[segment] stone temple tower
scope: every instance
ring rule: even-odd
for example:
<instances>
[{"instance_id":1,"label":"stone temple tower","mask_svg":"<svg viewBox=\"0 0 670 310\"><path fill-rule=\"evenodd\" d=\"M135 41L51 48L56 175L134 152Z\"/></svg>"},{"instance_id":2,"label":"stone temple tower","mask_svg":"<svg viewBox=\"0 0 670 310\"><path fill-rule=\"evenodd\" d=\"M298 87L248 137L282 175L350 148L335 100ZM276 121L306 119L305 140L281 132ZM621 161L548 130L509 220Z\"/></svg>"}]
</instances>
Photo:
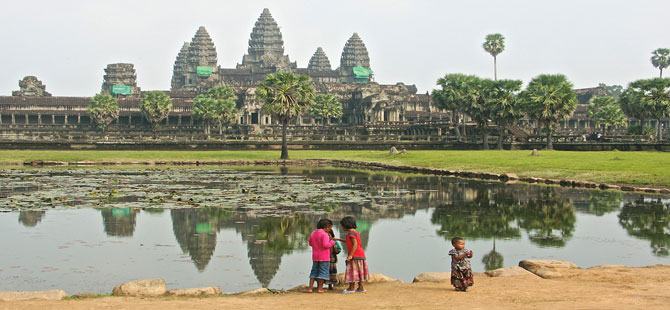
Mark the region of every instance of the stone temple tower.
<instances>
[{"instance_id":1,"label":"stone temple tower","mask_svg":"<svg viewBox=\"0 0 670 310\"><path fill-rule=\"evenodd\" d=\"M327 56L321 47L318 47L316 51L309 61L308 67L309 71L318 72L328 71L332 70L330 62Z\"/></svg>"},{"instance_id":2,"label":"stone temple tower","mask_svg":"<svg viewBox=\"0 0 670 310\"><path fill-rule=\"evenodd\" d=\"M182 47L175 61L171 86L172 91L201 91L220 84L219 68L216 49L205 27L200 26L190 43L185 43Z\"/></svg>"},{"instance_id":3,"label":"stone temple tower","mask_svg":"<svg viewBox=\"0 0 670 310\"><path fill-rule=\"evenodd\" d=\"M289 70L294 69L298 66L294 63L291 63L288 55L284 55L284 42L278 25L270 13L269 9L265 8L253 27L249 42L248 53L243 56L242 64L237 65L237 69L248 69L267 68L281 70Z\"/></svg>"},{"instance_id":4,"label":"stone temple tower","mask_svg":"<svg viewBox=\"0 0 670 310\"><path fill-rule=\"evenodd\" d=\"M104 71L105 73L101 89L101 94L110 94L116 96L120 95L127 96L139 96L141 93L141 89L137 85L137 75L133 64L129 63L116 63L114 64L108 64Z\"/></svg>"},{"instance_id":5,"label":"stone temple tower","mask_svg":"<svg viewBox=\"0 0 670 310\"><path fill-rule=\"evenodd\" d=\"M365 45L357 33L354 33L350 39L345 44L341 57L339 71L341 82L346 83L352 83L355 79L353 69L359 66L369 70L371 74L370 60L367 49Z\"/></svg>"},{"instance_id":6,"label":"stone temple tower","mask_svg":"<svg viewBox=\"0 0 670 310\"><path fill-rule=\"evenodd\" d=\"M171 83L171 89L174 91L178 90L184 87L186 79L187 65L187 60L190 43L186 42L185 41L175 61L173 68L173 73Z\"/></svg>"}]
</instances>

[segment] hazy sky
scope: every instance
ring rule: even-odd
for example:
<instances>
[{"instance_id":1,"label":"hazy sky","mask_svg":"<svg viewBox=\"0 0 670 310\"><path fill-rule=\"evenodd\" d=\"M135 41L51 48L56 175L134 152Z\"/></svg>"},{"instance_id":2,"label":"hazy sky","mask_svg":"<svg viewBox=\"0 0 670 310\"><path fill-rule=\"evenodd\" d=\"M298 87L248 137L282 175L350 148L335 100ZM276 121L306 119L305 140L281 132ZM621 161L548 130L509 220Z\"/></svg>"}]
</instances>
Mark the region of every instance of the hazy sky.
<instances>
[{"instance_id":1,"label":"hazy sky","mask_svg":"<svg viewBox=\"0 0 670 310\"><path fill-rule=\"evenodd\" d=\"M47 90L55 95L90 96L100 91L105 66L110 63L125 62L135 63L139 86L144 90L169 90L173 63L183 42L190 41L199 26L206 26L217 48L219 65L232 69L246 52L250 32L262 9L268 7L281 28L287 54L303 68L318 46L323 47L333 67L337 68L344 43L354 32L358 32L368 49L377 82L393 84L400 81L418 86L420 93L433 89L437 78L447 73L466 73L489 77L493 75L492 58L481 47L486 34L498 32L506 36L506 49L498 58L499 77L527 80L541 73L564 73L578 88L595 86L600 82L625 85L633 79L656 77L659 73L650 63L651 50L661 47L670 47L670 0L498 0L474 1L420 0L407 1L377 0L345 0L331 1L309 0L235 1L213 0L3 0L0 12L0 95L8 95L18 88L18 80L27 75L35 75L47 85Z\"/></svg>"}]
</instances>

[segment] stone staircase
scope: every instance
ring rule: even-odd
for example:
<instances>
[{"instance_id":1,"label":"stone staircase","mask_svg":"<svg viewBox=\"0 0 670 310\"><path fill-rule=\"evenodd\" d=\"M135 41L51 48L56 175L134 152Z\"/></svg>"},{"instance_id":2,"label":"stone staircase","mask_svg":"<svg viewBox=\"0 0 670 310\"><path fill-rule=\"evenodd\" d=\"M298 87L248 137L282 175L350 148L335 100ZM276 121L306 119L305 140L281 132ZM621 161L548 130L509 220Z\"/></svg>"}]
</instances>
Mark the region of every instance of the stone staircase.
<instances>
[{"instance_id":1,"label":"stone staircase","mask_svg":"<svg viewBox=\"0 0 670 310\"><path fill-rule=\"evenodd\" d=\"M514 124L507 127L507 128L515 137L526 138L529 136L527 132L524 131L521 127L516 124Z\"/></svg>"}]
</instances>

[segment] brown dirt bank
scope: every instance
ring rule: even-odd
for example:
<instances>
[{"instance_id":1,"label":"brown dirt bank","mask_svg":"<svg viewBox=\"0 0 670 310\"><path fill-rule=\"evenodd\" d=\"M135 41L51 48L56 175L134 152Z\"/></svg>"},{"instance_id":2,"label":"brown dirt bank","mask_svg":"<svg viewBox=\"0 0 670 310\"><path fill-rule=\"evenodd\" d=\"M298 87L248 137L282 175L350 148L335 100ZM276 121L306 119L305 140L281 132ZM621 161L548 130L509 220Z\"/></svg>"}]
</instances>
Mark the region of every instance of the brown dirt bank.
<instances>
[{"instance_id":1,"label":"brown dirt bank","mask_svg":"<svg viewBox=\"0 0 670 310\"><path fill-rule=\"evenodd\" d=\"M619 266L599 267L580 270L567 278L547 280L531 275L492 278L481 276L475 278L475 286L467 293L457 292L447 283L388 283L369 285L367 294L344 295L336 293L316 294L293 293L257 296L232 296L208 298L143 298L109 297L81 300L0 302L0 309L180 309L312 309L320 307L364 309L432 309L444 308L457 309L667 309L670 304L670 266L658 266L636 268Z\"/></svg>"}]
</instances>

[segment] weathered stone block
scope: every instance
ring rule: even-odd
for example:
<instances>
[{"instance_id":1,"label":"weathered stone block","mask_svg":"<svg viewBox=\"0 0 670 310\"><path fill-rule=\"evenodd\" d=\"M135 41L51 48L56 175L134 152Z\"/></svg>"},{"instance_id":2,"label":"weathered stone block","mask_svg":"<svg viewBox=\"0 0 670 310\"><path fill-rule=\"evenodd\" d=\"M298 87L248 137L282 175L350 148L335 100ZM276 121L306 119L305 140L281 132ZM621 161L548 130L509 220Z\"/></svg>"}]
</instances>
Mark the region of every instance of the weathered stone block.
<instances>
[{"instance_id":1,"label":"weathered stone block","mask_svg":"<svg viewBox=\"0 0 670 310\"><path fill-rule=\"evenodd\" d=\"M66 292L62 290L47 290L45 291L19 292L16 291L0 292L0 300L5 301L14 301L34 299L53 300L61 300L67 296Z\"/></svg>"},{"instance_id":2,"label":"weathered stone block","mask_svg":"<svg viewBox=\"0 0 670 310\"><path fill-rule=\"evenodd\" d=\"M166 282L162 279L145 279L147 280L142 280L127 282L117 286L113 290L113 295L118 296L129 296L146 297L159 296L163 295L167 292L166 287Z\"/></svg>"},{"instance_id":3,"label":"weathered stone block","mask_svg":"<svg viewBox=\"0 0 670 310\"><path fill-rule=\"evenodd\" d=\"M235 295L244 296L255 295L272 293L271 292L269 289L265 288L259 288L257 289L249 290L237 293Z\"/></svg>"},{"instance_id":4,"label":"weathered stone block","mask_svg":"<svg viewBox=\"0 0 670 310\"><path fill-rule=\"evenodd\" d=\"M511 267L506 267L493 270L486 271L485 274L490 277L506 277L510 276L529 275L535 275L523 268L516 266L509 266Z\"/></svg>"},{"instance_id":5,"label":"weathered stone block","mask_svg":"<svg viewBox=\"0 0 670 310\"><path fill-rule=\"evenodd\" d=\"M422 273L418 275L413 279L413 283L424 282L428 282L441 283L450 282L451 276L452 275L448 272L430 272L426 273Z\"/></svg>"},{"instance_id":6,"label":"weathered stone block","mask_svg":"<svg viewBox=\"0 0 670 310\"><path fill-rule=\"evenodd\" d=\"M190 288L184 289L168 290L166 295L175 296L197 297L210 296L218 296L222 294L221 288L217 287L204 287L200 288Z\"/></svg>"},{"instance_id":7,"label":"weathered stone block","mask_svg":"<svg viewBox=\"0 0 670 310\"><path fill-rule=\"evenodd\" d=\"M543 278L548 279L559 278L569 276L571 272L580 268L573 263L569 262L554 260L523 260L519 262L519 266Z\"/></svg>"}]
</instances>

